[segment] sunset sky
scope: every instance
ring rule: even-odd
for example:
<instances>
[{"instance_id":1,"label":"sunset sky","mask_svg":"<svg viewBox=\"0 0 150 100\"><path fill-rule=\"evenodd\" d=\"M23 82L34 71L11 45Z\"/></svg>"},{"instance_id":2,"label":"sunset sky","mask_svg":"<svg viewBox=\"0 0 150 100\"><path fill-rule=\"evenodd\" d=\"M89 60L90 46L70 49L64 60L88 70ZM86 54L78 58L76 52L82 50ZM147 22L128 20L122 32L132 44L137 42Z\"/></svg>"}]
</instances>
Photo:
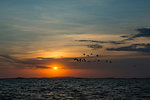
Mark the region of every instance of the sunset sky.
<instances>
[{"instance_id":1,"label":"sunset sky","mask_svg":"<svg viewBox=\"0 0 150 100\"><path fill-rule=\"evenodd\" d=\"M86 77L93 78L116 77L150 77L150 0L0 0L0 78L17 77ZM81 59L85 59L91 62L76 62L73 58ZM106 63L106 59L112 61L112 63ZM96 55L101 55L97 58ZM98 60L101 62L94 62Z\"/></svg>"}]
</instances>

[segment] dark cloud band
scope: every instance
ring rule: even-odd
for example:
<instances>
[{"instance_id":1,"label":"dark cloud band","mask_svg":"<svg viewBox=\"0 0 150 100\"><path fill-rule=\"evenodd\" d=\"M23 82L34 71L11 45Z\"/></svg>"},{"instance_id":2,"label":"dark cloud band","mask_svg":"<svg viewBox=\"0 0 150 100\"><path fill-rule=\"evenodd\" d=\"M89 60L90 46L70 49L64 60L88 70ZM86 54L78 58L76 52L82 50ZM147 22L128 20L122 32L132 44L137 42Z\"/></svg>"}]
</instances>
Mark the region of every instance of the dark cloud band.
<instances>
[{"instance_id":1,"label":"dark cloud band","mask_svg":"<svg viewBox=\"0 0 150 100\"><path fill-rule=\"evenodd\" d=\"M107 48L108 51L135 51L139 52L146 53L150 54L150 44L133 44L129 46L125 46L117 48Z\"/></svg>"}]
</instances>

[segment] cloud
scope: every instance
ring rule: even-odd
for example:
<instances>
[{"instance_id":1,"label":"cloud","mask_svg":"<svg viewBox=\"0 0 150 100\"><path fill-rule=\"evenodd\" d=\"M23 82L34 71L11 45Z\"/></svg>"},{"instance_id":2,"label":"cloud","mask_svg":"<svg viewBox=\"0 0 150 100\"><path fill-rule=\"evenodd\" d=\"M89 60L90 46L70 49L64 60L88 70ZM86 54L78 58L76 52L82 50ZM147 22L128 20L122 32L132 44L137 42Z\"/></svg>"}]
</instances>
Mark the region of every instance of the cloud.
<instances>
[{"instance_id":1,"label":"cloud","mask_svg":"<svg viewBox=\"0 0 150 100\"><path fill-rule=\"evenodd\" d=\"M124 44L126 42L122 41L103 41L91 40L76 40L74 41L84 42L97 43L104 43L117 44Z\"/></svg>"},{"instance_id":2,"label":"cloud","mask_svg":"<svg viewBox=\"0 0 150 100\"><path fill-rule=\"evenodd\" d=\"M33 69L31 68L43 69L47 69L51 68L51 64L52 66L54 62L56 62L60 64L61 65L72 66L68 68L73 69L78 69L78 67L77 67L79 63L77 64L73 59L75 58L56 58L58 59L52 58L46 58L40 57L34 58L24 59L20 60L16 58L9 55L0 55L1 58L4 58L2 59L0 59L0 62L7 63L9 62L10 66L12 66L23 69L25 68L29 68ZM48 65L50 66L47 66Z\"/></svg>"},{"instance_id":3,"label":"cloud","mask_svg":"<svg viewBox=\"0 0 150 100\"><path fill-rule=\"evenodd\" d=\"M150 44L133 44L131 45L117 48L107 48L107 50L112 51L135 51L145 53L149 53L150 55Z\"/></svg>"},{"instance_id":4,"label":"cloud","mask_svg":"<svg viewBox=\"0 0 150 100\"><path fill-rule=\"evenodd\" d=\"M135 29L139 32L137 34L123 35L119 37L125 38L127 38L120 41L105 41L91 40L76 40L74 41L84 42L97 43L104 43L117 44L125 44L126 41L136 39L134 38L141 37L150 37L150 28L138 28L140 29Z\"/></svg>"},{"instance_id":5,"label":"cloud","mask_svg":"<svg viewBox=\"0 0 150 100\"><path fill-rule=\"evenodd\" d=\"M101 41L91 40L76 40L74 41L84 42L88 42L101 43L107 43L105 41Z\"/></svg>"},{"instance_id":6,"label":"cloud","mask_svg":"<svg viewBox=\"0 0 150 100\"><path fill-rule=\"evenodd\" d=\"M27 67L34 68L49 68L45 66L41 66L39 65L43 64L45 63L43 61L45 60L37 60L40 58L35 58L23 60L20 60L14 57L12 57L8 55L0 55L0 57L4 58L6 61L16 66L17 67L18 67L22 66L23 68Z\"/></svg>"},{"instance_id":7,"label":"cloud","mask_svg":"<svg viewBox=\"0 0 150 100\"><path fill-rule=\"evenodd\" d=\"M51 67L41 66L36 66L36 68L48 69Z\"/></svg>"},{"instance_id":8,"label":"cloud","mask_svg":"<svg viewBox=\"0 0 150 100\"><path fill-rule=\"evenodd\" d=\"M119 37L126 38L130 36L122 35L124 36L121 36Z\"/></svg>"},{"instance_id":9,"label":"cloud","mask_svg":"<svg viewBox=\"0 0 150 100\"><path fill-rule=\"evenodd\" d=\"M81 59L85 59L91 62L76 62L73 57L67 58L46 58L40 57L34 58L24 59L20 60L18 59L14 57L8 56L10 55L6 55L0 56L0 57L4 58L2 59L0 59L0 63L1 61L0 65L4 64L6 64L2 66L5 66L7 68L9 68L9 66L16 68L22 69L26 68L33 69L51 69L53 67L54 63L64 67L61 68L66 69L91 69L96 68L96 69L100 68L99 65L105 64L103 63L102 62L105 62L105 58L101 58L101 62L102 63L93 62L97 60L97 57L93 55L86 57L88 56L78 57L76 58ZM17 61L17 62L14 61L17 59ZM2 60L4 59L8 59L6 60ZM16 59L14 60L11 59ZM9 64L8 62L9 60ZM19 60L19 63L18 61Z\"/></svg>"},{"instance_id":10,"label":"cloud","mask_svg":"<svg viewBox=\"0 0 150 100\"><path fill-rule=\"evenodd\" d=\"M140 29L135 29L139 32L137 34L125 35L120 37L126 38L128 38L123 41L129 40L132 40L139 37L150 37L150 28L138 28Z\"/></svg>"},{"instance_id":11,"label":"cloud","mask_svg":"<svg viewBox=\"0 0 150 100\"><path fill-rule=\"evenodd\" d=\"M9 62L22 63L24 63L22 61L12 57L8 55L0 55L0 57L3 57L4 58Z\"/></svg>"},{"instance_id":12,"label":"cloud","mask_svg":"<svg viewBox=\"0 0 150 100\"><path fill-rule=\"evenodd\" d=\"M102 48L102 46L98 44L95 44L91 45L85 45L89 48L96 49L98 49Z\"/></svg>"},{"instance_id":13,"label":"cloud","mask_svg":"<svg viewBox=\"0 0 150 100\"><path fill-rule=\"evenodd\" d=\"M109 41L106 43L117 44L125 44L125 42L123 41Z\"/></svg>"},{"instance_id":14,"label":"cloud","mask_svg":"<svg viewBox=\"0 0 150 100\"><path fill-rule=\"evenodd\" d=\"M140 37L150 37L150 28L141 28L136 30L140 33L134 35L133 38Z\"/></svg>"}]
</instances>

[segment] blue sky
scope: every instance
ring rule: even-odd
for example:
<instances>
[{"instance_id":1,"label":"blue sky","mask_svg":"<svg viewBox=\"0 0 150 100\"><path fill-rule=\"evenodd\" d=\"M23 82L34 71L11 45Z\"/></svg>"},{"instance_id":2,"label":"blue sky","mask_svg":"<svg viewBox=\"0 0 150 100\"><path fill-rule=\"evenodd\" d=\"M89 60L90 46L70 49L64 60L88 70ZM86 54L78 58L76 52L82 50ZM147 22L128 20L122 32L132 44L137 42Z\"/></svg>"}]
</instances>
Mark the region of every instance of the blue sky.
<instances>
[{"instance_id":1,"label":"blue sky","mask_svg":"<svg viewBox=\"0 0 150 100\"><path fill-rule=\"evenodd\" d=\"M63 0L64 1L58 0L28 0L18 1L20 0L6 1L2 0L1 3L1 22L4 26L8 24L13 25L31 26L48 28L49 29L65 30L74 28L78 29L80 27L89 26L93 26L90 30L86 29L81 32L85 33L89 33L89 31L93 33L98 33L100 34L102 32L112 34L121 34L124 30L124 34L130 33L128 31L133 30L140 27L145 27L149 25L149 16L150 18L149 9L150 9L149 5L150 1L148 0L94 0ZM72 32L70 31L66 31L65 34ZM78 31L73 31L73 33L78 33ZM64 33L62 32L57 32L60 33Z\"/></svg>"}]
</instances>

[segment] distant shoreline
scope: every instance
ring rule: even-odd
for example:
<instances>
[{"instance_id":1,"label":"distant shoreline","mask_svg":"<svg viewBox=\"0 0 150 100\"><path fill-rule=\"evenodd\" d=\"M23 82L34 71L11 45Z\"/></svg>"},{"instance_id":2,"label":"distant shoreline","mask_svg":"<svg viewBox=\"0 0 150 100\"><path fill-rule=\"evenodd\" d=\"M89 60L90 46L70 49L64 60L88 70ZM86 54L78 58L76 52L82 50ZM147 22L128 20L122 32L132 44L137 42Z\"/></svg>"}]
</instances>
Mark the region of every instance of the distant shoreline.
<instances>
[{"instance_id":1,"label":"distant shoreline","mask_svg":"<svg viewBox=\"0 0 150 100\"><path fill-rule=\"evenodd\" d=\"M146 77L140 78L142 77L132 78L115 78L111 77L101 78L90 78L76 77L32 77L28 78L22 77L17 77L15 78L0 78L1 79L150 79L150 77Z\"/></svg>"}]
</instances>

